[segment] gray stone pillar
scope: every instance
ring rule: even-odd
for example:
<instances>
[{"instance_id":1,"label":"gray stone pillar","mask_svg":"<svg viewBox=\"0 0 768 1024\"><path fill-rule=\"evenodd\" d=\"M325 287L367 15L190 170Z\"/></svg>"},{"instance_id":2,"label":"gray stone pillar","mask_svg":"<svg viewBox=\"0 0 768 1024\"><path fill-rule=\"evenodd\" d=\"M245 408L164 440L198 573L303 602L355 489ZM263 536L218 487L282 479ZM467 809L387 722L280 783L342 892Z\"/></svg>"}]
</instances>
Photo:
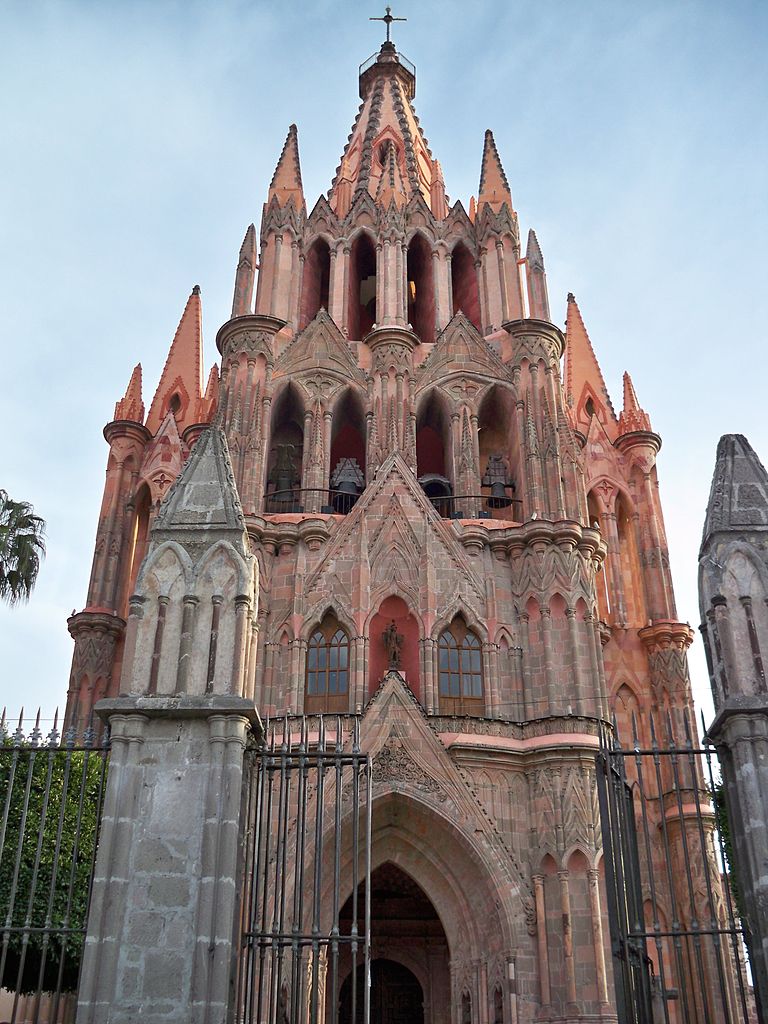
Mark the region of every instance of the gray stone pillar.
<instances>
[{"instance_id":1,"label":"gray stone pillar","mask_svg":"<svg viewBox=\"0 0 768 1024\"><path fill-rule=\"evenodd\" d=\"M213 695L205 697L127 697L99 702L97 711L112 729L112 748L78 1001L77 1024L127 1024L138 1020L150 1024L226 1024L237 943L238 900L237 881L245 745L249 729L259 726L254 704L240 697Z\"/></svg>"}]
</instances>

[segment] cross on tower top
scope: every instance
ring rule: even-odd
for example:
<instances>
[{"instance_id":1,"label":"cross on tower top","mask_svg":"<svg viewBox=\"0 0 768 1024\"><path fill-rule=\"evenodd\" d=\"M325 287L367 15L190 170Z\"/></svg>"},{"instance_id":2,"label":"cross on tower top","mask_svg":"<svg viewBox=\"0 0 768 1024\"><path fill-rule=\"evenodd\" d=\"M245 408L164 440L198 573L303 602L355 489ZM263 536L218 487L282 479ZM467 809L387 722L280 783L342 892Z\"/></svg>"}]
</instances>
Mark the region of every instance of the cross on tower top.
<instances>
[{"instance_id":1,"label":"cross on tower top","mask_svg":"<svg viewBox=\"0 0 768 1024\"><path fill-rule=\"evenodd\" d=\"M376 20L384 22L386 25L386 41L387 43L391 42L391 24L396 21L404 22L408 18L396 17L392 16L391 11L391 7L386 6L385 11L385 15L382 17L370 17L369 20Z\"/></svg>"}]
</instances>

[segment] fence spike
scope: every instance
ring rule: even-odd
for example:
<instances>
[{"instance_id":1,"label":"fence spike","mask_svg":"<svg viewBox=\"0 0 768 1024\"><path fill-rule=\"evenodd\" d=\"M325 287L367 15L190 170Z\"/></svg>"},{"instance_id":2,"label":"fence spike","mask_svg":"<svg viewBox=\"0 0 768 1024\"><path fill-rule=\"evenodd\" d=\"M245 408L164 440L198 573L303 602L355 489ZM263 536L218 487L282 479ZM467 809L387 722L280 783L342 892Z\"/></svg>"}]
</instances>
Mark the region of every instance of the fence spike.
<instances>
[{"instance_id":1,"label":"fence spike","mask_svg":"<svg viewBox=\"0 0 768 1024\"><path fill-rule=\"evenodd\" d=\"M32 732L29 738L30 745L34 747L39 746L40 741L42 738L42 734L40 728L41 709L38 708L35 720L35 724Z\"/></svg>"},{"instance_id":2,"label":"fence spike","mask_svg":"<svg viewBox=\"0 0 768 1024\"><path fill-rule=\"evenodd\" d=\"M94 713L92 708L89 713L87 726L83 735L83 744L85 748L90 748L94 745L95 735L95 731L93 725Z\"/></svg>"},{"instance_id":3,"label":"fence spike","mask_svg":"<svg viewBox=\"0 0 768 1024\"><path fill-rule=\"evenodd\" d=\"M57 707L56 709L53 722L53 726L47 737L48 746L52 748L59 746L59 738L58 724L59 710Z\"/></svg>"}]
</instances>

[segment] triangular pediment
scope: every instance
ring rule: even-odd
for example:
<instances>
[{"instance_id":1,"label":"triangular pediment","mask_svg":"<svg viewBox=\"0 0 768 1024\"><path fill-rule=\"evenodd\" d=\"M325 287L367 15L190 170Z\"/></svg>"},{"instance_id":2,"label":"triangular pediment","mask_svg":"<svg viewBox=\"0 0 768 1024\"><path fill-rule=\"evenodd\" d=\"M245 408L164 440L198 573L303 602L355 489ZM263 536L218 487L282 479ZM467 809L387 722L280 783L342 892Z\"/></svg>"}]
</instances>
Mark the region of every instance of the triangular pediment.
<instances>
[{"instance_id":1,"label":"triangular pediment","mask_svg":"<svg viewBox=\"0 0 768 1024\"><path fill-rule=\"evenodd\" d=\"M455 235L463 240L471 249L474 248L474 227L461 201L457 200L450 209L447 217L445 221L444 233L448 238Z\"/></svg>"},{"instance_id":2,"label":"triangular pediment","mask_svg":"<svg viewBox=\"0 0 768 1024\"><path fill-rule=\"evenodd\" d=\"M242 539L245 528L243 514L234 479L225 436L219 427L211 427L201 434L186 464L168 493L154 521L152 535L156 538L181 531L203 531L212 543L215 537L228 534Z\"/></svg>"},{"instance_id":3,"label":"triangular pediment","mask_svg":"<svg viewBox=\"0 0 768 1024\"><path fill-rule=\"evenodd\" d=\"M339 228L338 220L326 197L321 195L312 210L308 218L307 223L308 235L313 236L322 232L327 232L333 235L337 233Z\"/></svg>"},{"instance_id":4,"label":"triangular pediment","mask_svg":"<svg viewBox=\"0 0 768 1024\"><path fill-rule=\"evenodd\" d=\"M531 893L513 853L489 818L470 780L452 759L419 703L397 671L390 670L364 710L360 728L360 745L372 758L373 801L391 791L431 805L454 822L456 828L476 842L486 844L500 856L510 872L510 879L525 903L530 903Z\"/></svg>"},{"instance_id":5,"label":"triangular pediment","mask_svg":"<svg viewBox=\"0 0 768 1024\"><path fill-rule=\"evenodd\" d=\"M332 594L331 582L336 574L342 580L364 561L370 578L370 592L374 601L395 592L415 604L428 575L447 569L457 575L463 598L477 616L482 616L485 602L484 586L448 521L441 519L398 450L383 463L375 479L366 489L331 540L323 558L305 581L306 614Z\"/></svg>"},{"instance_id":6,"label":"triangular pediment","mask_svg":"<svg viewBox=\"0 0 768 1024\"><path fill-rule=\"evenodd\" d=\"M357 364L348 344L333 320L325 310L321 309L310 323L285 349L275 364L274 377L287 376L294 378L308 372L314 372L321 369L343 382L354 381L365 387L365 378Z\"/></svg>"},{"instance_id":7,"label":"triangular pediment","mask_svg":"<svg viewBox=\"0 0 768 1024\"><path fill-rule=\"evenodd\" d=\"M510 381L510 371L483 339L475 327L462 312L457 312L440 334L431 353L421 366L416 381L416 393L454 373Z\"/></svg>"}]
</instances>

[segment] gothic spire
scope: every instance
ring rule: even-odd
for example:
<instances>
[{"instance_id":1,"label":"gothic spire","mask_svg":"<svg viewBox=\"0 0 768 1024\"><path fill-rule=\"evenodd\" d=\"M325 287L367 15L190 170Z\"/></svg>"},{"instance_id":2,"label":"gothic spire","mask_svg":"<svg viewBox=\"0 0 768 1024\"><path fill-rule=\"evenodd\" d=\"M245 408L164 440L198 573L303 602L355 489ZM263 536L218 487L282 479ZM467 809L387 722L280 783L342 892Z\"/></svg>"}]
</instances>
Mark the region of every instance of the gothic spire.
<instances>
[{"instance_id":1,"label":"gothic spire","mask_svg":"<svg viewBox=\"0 0 768 1024\"><path fill-rule=\"evenodd\" d=\"M115 421L123 420L144 423L144 406L142 398L142 368L140 362L134 368L123 398L116 403L114 417Z\"/></svg>"},{"instance_id":2,"label":"gothic spire","mask_svg":"<svg viewBox=\"0 0 768 1024\"><path fill-rule=\"evenodd\" d=\"M147 417L146 426L154 436L169 410L173 412L180 430L193 421L197 403L203 392L202 367L202 311L200 289L196 284L187 302L169 351L162 374Z\"/></svg>"},{"instance_id":3,"label":"gothic spire","mask_svg":"<svg viewBox=\"0 0 768 1024\"><path fill-rule=\"evenodd\" d=\"M768 525L768 474L744 434L726 434L719 440L715 467L706 514L702 543L706 543L712 534L719 531L765 529Z\"/></svg>"},{"instance_id":4,"label":"gothic spire","mask_svg":"<svg viewBox=\"0 0 768 1024\"><path fill-rule=\"evenodd\" d=\"M529 317L549 321L550 315L546 277L543 256L534 229L529 229L526 253L526 274L529 310Z\"/></svg>"},{"instance_id":5,"label":"gothic spire","mask_svg":"<svg viewBox=\"0 0 768 1024\"><path fill-rule=\"evenodd\" d=\"M285 206L292 196L297 210L303 209L305 204L303 192L299 154L297 125L291 124L270 185L267 202L276 197L280 206Z\"/></svg>"},{"instance_id":6,"label":"gothic spire","mask_svg":"<svg viewBox=\"0 0 768 1024\"><path fill-rule=\"evenodd\" d=\"M385 42L375 59L365 65L360 78L360 93L363 100L354 123L329 193L329 203L338 217L343 220L349 210L356 193L367 191L377 201L382 190L381 179L389 175L392 149L407 200L420 193L428 207L432 208L432 179L435 172L432 156L412 105L415 88L415 76L408 61L397 52L393 44Z\"/></svg>"},{"instance_id":7,"label":"gothic spire","mask_svg":"<svg viewBox=\"0 0 768 1024\"><path fill-rule=\"evenodd\" d=\"M566 323L565 378L565 390L566 402L570 408L575 427L584 435L588 433L592 417L597 416L612 438L616 431L617 420L603 376L574 295L569 292Z\"/></svg>"},{"instance_id":8,"label":"gothic spire","mask_svg":"<svg viewBox=\"0 0 768 1024\"><path fill-rule=\"evenodd\" d=\"M629 373L625 372L623 378L623 409L619 417L619 434L641 431L651 431L651 424L649 415L641 408Z\"/></svg>"},{"instance_id":9,"label":"gothic spire","mask_svg":"<svg viewBox=\"0 0 768 1024\"><path fill-rule=\"evenodd\" d=\"M256 238L255 227L252 222L247 229L240 250L236 276L232 310L232 317L247 315L252 312L253 290L257 258Z\"/></svg>"},{"instance_id":10,"label":"gothic spire","mask_svg":"<svg viewBox=\"0 0 768 1024\"><path fill-rule=\"evenodd\" d=\"M488 128L485 133L477 207L479 211L487 202L495 212L498 212L505 203L513 210L511 191L496 146L492 131Z\"/></svg>"}]
</instances>

